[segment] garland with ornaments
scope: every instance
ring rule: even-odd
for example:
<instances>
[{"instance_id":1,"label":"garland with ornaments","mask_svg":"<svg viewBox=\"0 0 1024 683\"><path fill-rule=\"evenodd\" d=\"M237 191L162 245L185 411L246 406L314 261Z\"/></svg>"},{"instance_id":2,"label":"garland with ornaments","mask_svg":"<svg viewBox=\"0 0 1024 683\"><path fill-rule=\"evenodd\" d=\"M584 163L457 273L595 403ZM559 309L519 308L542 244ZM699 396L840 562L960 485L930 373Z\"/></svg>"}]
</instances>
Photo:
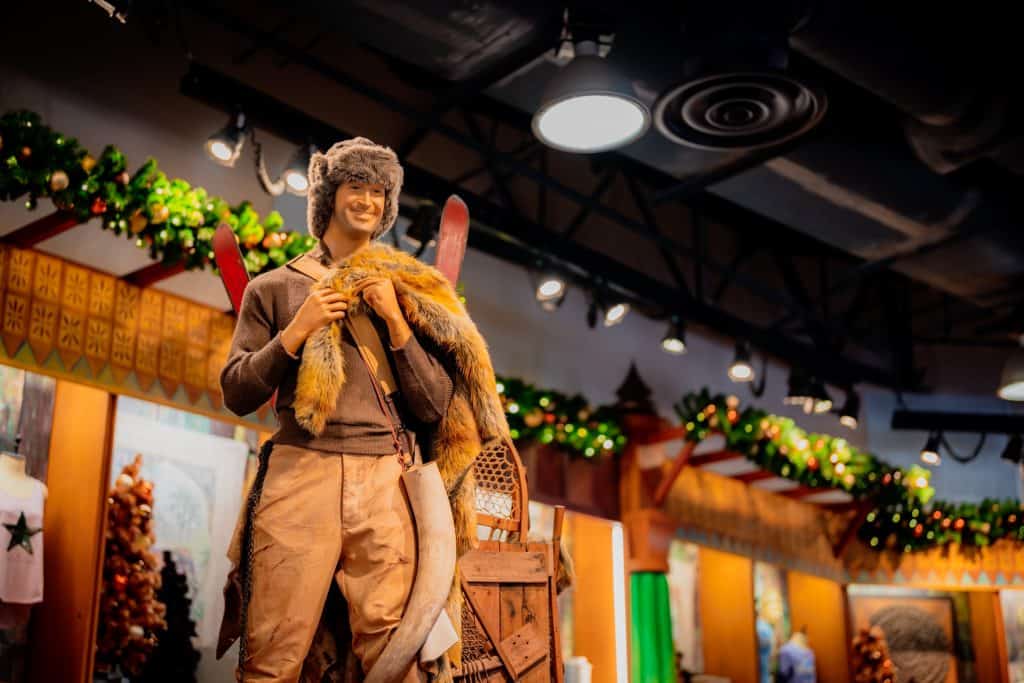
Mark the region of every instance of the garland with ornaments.
<instances>
[{"instance_id":1,"label":"garland with ornaments","mask_svg":"<svg viewBox=\"0 0 1024 683\"><path fill-rule=\"evenodd\" d=\"M685 395L674 407L687 431L687 440L698 442L717 432L723 435L728 449L741 455L769 472L809 487L842 489L859 501L869 501L874 505L857 534L871 548L911 552L949 544L965 546L986 546L1001 538L1024 540L1023 514L1019 502L986 500L978 504L964 503L954 504L934 499L934 490L929 483L931 471L916 465L903 469L891 465L835 436L809 433L797 426L793 420L750 407L741 410L736 396L712 395L706 389Z\"/></svg>"},{"instance_id":2,"label":"garland with ornaments","mask_svg":"<svg viewBox=\"0 0 1024 683\"><path fill-rule=\"evenodd\" d=\"M214 269L212 243L215 229L225 222L236 234L248 271L254 275L274 268L315 246L315 239L309 235L284 229L282 217L275 210L262 219L248 201L234 206L181 179L169 179L151 158L130 175L125 156L119 149L109 144L97 158L90 154L76 140L44 126L39 114L24 110L7 112L0 119L0 201L10 201L26 196L25 206L33 211L41 198L49 198L57 209L73 215L80 223L99 218L104 229L133 240L141 248L149 249L150 257L168 266L184 263L186 269Z\"/></svg>"},{"instance_id":3,"label":"garland with ornaments","mask_svg":"<svg viewBox=\"0 0 1024 683\"><path fill-rule=\"evenodd\" d=\"M554 445L567 453L588 459L620 453L627 441L613 408L608 407L593 409L581 395L568 396L555 391L543 390L517 379L497 377L497 389L508 420L512 439Z\"/></svg>"}]
</instances>

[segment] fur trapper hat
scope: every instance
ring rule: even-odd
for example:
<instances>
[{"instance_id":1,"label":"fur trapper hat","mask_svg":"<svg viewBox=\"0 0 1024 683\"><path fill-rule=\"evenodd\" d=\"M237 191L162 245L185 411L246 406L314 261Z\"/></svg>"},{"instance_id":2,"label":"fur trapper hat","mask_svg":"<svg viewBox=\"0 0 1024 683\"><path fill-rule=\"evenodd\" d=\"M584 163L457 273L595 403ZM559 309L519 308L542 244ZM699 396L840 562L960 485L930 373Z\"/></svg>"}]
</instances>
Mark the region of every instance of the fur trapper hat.
<instances>
[{"instance_id":1,"label":"fur trapper hat","mask_svg":"<svg viewBox=\"0 0 1024 683\"><path fill-rule=\"evenodd\" d=\"M357 137L336 143L325 153L317 152L312 155L308 171L309 189L307 197L307 218L309 232L318 239L322 238L328 226L334 210L335 195L339 186L344 182L354 180L371 183L382 183L385 188L385 200L383 213L380 224L372 237L377 239L391 229L398 217L399 197L403 181L403 170L394 151L388 147L379 145L364 137Z\"/></svg>"}]
</instances>

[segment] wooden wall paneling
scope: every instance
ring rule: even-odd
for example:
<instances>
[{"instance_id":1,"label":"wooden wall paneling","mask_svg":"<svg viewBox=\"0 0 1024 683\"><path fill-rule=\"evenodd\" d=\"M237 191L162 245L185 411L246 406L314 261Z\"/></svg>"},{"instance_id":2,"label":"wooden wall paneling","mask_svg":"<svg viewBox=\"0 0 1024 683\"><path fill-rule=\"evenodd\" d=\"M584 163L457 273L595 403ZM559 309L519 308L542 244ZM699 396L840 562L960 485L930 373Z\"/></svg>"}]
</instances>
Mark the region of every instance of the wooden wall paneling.
<instances>
[{"instance_id":1,"label":"wooden wall paneling","mask_svg":"<svg viewBox=\"0 0 1024 683\"><path fill-rule=\"evenodd\" d=\"M753 591L753 565L749 558L700 547L698 575L698 604L702 625L702 635L705 673L726 677L736 682L758 680L757 653Z\"/></svg>"},{"instance_id":2,"label":"wooden wall paneling","mask_svg":"<svg viewBox=\"0 0 1024 683\"><path fill-rule=\"evenodd\" d=\"M848 632L844 591L842 585L829 580L789 570L787 577L791 624L794 631L806 626L810 647L814 651L817 665L818 680L834 683L849 683L849 644L852 638Z\"/></svg>"},{"instance_id":3,"label":"wooden wall paneling","mask_svg":"<svg viewBox=\"0 0 1024 683\"><path fill-rule=\"evenodd\" d=\"M52 435L49 454L48 498L45 513L44 602L34 608L30 634L29 683L86 683L91 680L104 535L114 413L114 396L108 392L71 382L58 380L55 393Z\"/></svg>"},{"instance_id":4,"label":"wooden wall paneling","mask_svg":"<svg viewBox=\"0 0 1024 683\"><path fill-rule=\"evenodd\" d=\"M17 434L21 436L20 453L25 456L27 473L45 483L47 482L48 462L52 430L56 382L53 378L30 372L25 372L21 411L18 420Z\"/></svg>"},{"instance_id":5,"label":"wooden wall paneling","mask_svg":"<svg viewBox=\"0 0 1024 683\"><path fill-rule=\"evenodd\" d=\"M616 683L617 677L614 573L612 565L612 539L613 525L605 520L581 514L573 514L570 519L573 526L573 556L575 579L573 587L573 656L586 656L592 666L592 683Z\"/></svg>"}]
</instances>

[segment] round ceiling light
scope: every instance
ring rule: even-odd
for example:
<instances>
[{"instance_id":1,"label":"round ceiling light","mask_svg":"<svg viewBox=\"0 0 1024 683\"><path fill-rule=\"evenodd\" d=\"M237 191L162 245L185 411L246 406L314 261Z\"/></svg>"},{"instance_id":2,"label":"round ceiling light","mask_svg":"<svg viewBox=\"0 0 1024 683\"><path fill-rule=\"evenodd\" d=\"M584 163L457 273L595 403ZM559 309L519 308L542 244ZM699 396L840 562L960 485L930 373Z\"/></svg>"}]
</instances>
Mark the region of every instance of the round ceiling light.
<instances>
[{"instance_id":1,"label":"round ceiling light","mask_svg":"<svg viewBox=\"0 0 1024 683\"><path fill-rule=\"evenodd\" d=\"M550 82L532 121L533 132L544 144L559 150L578 153L593 153L610 150L626 145L642 136L650 126L651 116L648 107L632 94L628 83L605 60L596 54L597 45L590 40L576 44L576 56Z\"/></svg>"}]
</instances>

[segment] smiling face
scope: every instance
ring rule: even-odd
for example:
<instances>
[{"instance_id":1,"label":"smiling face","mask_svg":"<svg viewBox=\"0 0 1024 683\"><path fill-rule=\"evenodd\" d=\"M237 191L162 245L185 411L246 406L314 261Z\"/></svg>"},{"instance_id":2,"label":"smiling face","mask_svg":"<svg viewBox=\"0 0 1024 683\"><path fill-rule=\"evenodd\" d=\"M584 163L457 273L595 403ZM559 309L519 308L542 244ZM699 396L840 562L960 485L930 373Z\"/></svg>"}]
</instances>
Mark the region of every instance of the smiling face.
<instances>
[{"instance_id":1,"label":"smiling face","mask_svg":"<svg viewBox=\"0 0 1024 683\"><path fill-rule=\"evenodd\" d=\"M384 212L385 202L385 186L381 183L371 183L354 180L342 182L336 191L333 217L343 230L351 235L361 235L372 236L379 226Z\"/></svg>"}]
</instances>

